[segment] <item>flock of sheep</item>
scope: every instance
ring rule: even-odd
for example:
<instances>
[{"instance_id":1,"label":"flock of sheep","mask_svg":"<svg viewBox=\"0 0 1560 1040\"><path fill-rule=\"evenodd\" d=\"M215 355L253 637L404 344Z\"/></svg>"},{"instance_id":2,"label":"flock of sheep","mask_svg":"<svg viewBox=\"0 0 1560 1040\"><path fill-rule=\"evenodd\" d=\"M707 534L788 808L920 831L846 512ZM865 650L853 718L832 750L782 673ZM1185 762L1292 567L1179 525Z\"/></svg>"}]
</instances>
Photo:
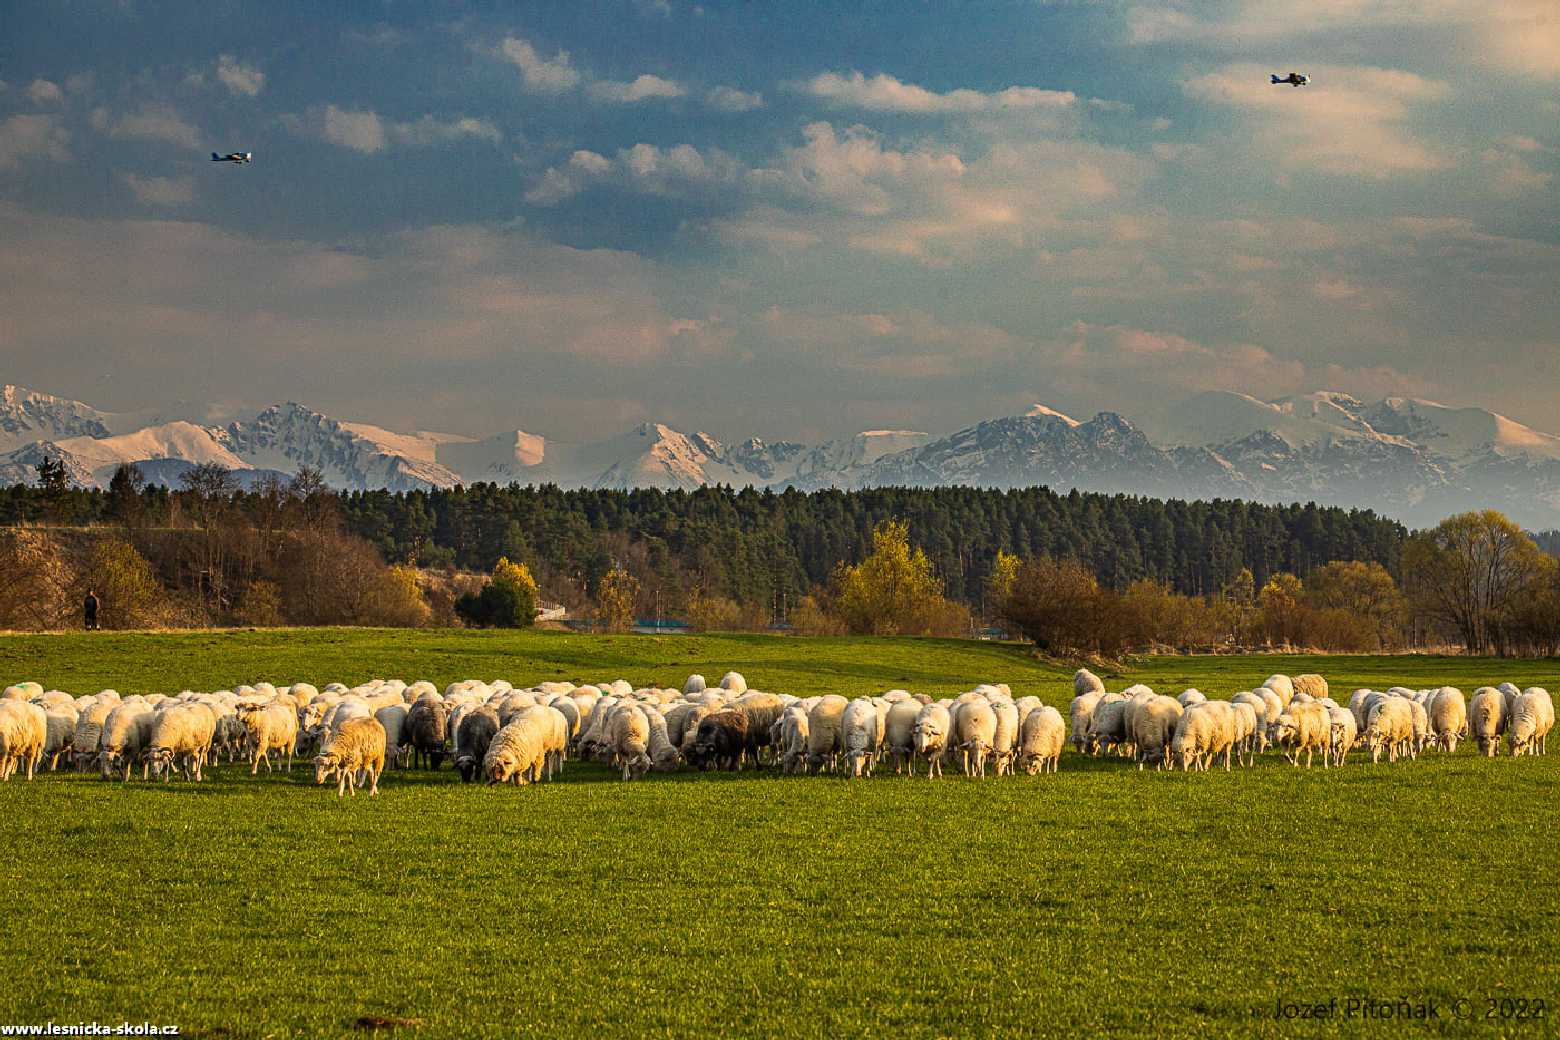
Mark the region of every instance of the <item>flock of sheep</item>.
<instances>
[{"instance_id":1,"label":"flock of sheep","mask_svg":"<svg viewBox=\"0 0 1560 1040\"><path fill-rule=\"evenodd\" d=\"M1345 707L1333 700L1321 675L1272 676L1259 687L1218 701L1191 688L1172 698L1138 685L1111 693L1093 672L1078 670L1068 719L1033 695L1015 699L1005 684L982 684L956 697L938 700L896 689L875 697L795 697L750 690L741 674L729 671L715 687L693 674L681 689L635 688L625 680L589 685L550 681L521 690L504 681L462 680L440 691L427 681L376 680L356 687L258 684L210 693L122 697L112 689L79 698L29 682L7 687L0 699L0 780L24 766L28 780L44 760L55 770L63 756L77 768L128 781L138 764L142 778L201 780L205 764L223 759L290 768L296 754L311 754L317 784L336 780L338 795L364 787L373 795L385 766L435 768L449 756L464 781L525 784L552 779L571 755L610 764L626 781L683 767L732 770L772 763L785 773L839 772L857 778L890 760L895 772L941 776L945 762L967 775L1055 772L1069 739L1078 754L1119 754L1145 767L1207 770L1214 762L1250 764L1263 751L1277 746L1295 766L1320 752L1324 767L1343 764L1355 746L1393 761L1433 747L1451 753L1464 737L1475 739L1483 755L1496 755L1503 735L1511 755L1542 754L1555 717L1551 697L1543 688L1483 687L1468 702L1457 688L1356 690Z\"/></svg>"}]
</instances>

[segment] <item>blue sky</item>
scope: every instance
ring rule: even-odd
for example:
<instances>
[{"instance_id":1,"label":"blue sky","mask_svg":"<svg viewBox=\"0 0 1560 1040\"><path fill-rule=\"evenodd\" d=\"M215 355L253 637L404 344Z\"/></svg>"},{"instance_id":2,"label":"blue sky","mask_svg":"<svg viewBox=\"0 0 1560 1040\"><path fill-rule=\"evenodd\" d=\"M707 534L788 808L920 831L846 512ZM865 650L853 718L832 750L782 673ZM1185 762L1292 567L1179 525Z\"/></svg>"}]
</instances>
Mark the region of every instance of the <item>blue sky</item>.
<instances>
[{"instance_id":1,"label":"blue sky","mask_svg":"<svg viewBox=\"0 0 1560 1040\"><path fill-rule=\"evenodd\" d=\"M1293 3L686 4L677 0L542 4L60 2L7 6L0 20L0 378L120 410L149 407L213 417L286 399L389 427L479 433L518 428L576 441L616 432L648 417L722 436L821 437L888 425L939 431L1043 402L1074 413L1160 411L1205 388L1272 397L1323 388L1485 405L1546 429L1560 380L1560 133L1560 17L1551 0L1321 0ZM209 151L254 150L253 166L209 164ZM1310 72L1306 89L1269 86L1268 72Z\"/></svg>"}]
</instances>

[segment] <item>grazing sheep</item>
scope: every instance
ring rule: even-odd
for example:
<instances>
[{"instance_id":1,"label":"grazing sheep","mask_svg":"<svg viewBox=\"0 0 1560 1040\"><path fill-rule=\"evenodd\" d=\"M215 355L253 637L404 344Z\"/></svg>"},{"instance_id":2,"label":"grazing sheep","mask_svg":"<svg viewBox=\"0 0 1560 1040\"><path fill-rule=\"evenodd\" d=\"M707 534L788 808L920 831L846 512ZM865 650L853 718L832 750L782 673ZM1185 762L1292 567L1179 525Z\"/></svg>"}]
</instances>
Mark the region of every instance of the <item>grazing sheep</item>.
<instances>
[{"instance_id":1,"label":"grazing sheep","mask_svg":"<svg viewBox=\"0 0 1560 1040\"><path fill-rule=\"evenodd\" d=\"M921 706L912 730L913 747L917 756L927 760L929 779L942 774L941 762L948 745L952 731L951 715L949 709L941 704L933 703ZM913 759L910 771L914 776Z\"/></svg>"},{"instance_id":2,"label":"grazing sheep","mask_svg":"<svg viewBox=\"0 0 1560 1040\"><path fill-rule=\"evenodd\" d=\"M1272 690L1279 699L1283 708L1287 708L1296 691L1294 684L1289 676L1282 674L1275 674L1267 678L1262 685L1265 688Z\"/></svg>"},{"instance_id":3,"label":"grazing sheep","mask_svg":"<svg viewBox=\"0 0 1560 1040\"><path fill-rule=\"evenodd\" d=\"M1400 751L1406 752L1412 748L1414 736L1414 718L1410 700L1399 697L1387 697L1377 702L1371 709L1364 737L1365 743L1371 752L1373 765L1378 763L1382 748L1388 751L1389 762L1395 762Z\"/></svg>"},{"instance_id":4,"label":"grazing sheep","mask_svg":"<svg viewBox=\"0 0 1560 1040\"><path fill-rule=\"evenodd\" d=\"M1547 733L1552 729L1555 719L1553 704L1549 694L1544 688L1532 687L1525 690L1515 701L1511 717L1507 727L1508 750L1512 756L1545 754Z\"/></svg>"},{"instance_id":5,"label":"grazing sheep","mask_svg":"<svg viewBox=\"0 0 1560 1040\"><path fill-rule=\"evenodd\" d=\"M74 711L59 711L46 708L46 739L42 757L48 760L50 771L57 771L59 757L72 749L78 716Z\"/></svg>"},{"instance_id":6,"label":"grazing sheep","mask_svg":"<svg viewBox=\"0 0 1560 1040\"><path fill-rule=\"evenodd\" d=\"M1358 735L1357 721L1354 713L1345 708L1334 706L1327 709L1329 718L1329 737L1326 755L1324 755L1324 766L1345 764L1348 752L1356 742Z\"/></svg>"},{"instance_id":7,"label":"grazing sheep","mask_svg":"<svg viewBox=\"0 0 1560 1040\"><path fill-rule=\"evenodd\" d=\"M705 677L701 674L694 673L687 678L682 688L685 695L695 695L702 694L707 688Z\"/></svg>"},{"instance_id":8,"label":"grazing sheep","mask_svg":"<svg viewBox=\"0 0 1560 1040\"><path fill-rule=\"evenodd\" d=\"M409 764L413 749L409 736L406 731L406 723L410 710L407 704L401 702L378 708L373 715L386 731L387 743L386 755L387 762L403 769Z\"/></svg>"},{"instance_id":9,"label":"grazing sheep","mask_svg":"<svg viewBox=\"0 0 1560 1040\"><path fill-rule=\"evenodd\" d=\"M413 747L413 768L423 761L436 772L444 756L448 717L444 704L430 695L425 695L413 704L406 719L404 731Z\"/></svg>"},{"instance_id":10,"label":"grazing sheep","mask_svg":"<svg viewBox=\"0 0 1560 1040\"><path fill-rule=\"evenodd\" d=\"M1054 707L1042 706L1024 717L1020 730L1018 764L1020 769L1031 776L1044 771L1056 773L1067 733L1067 728L1060 714Z\"/></svg>"},{"instance_id":11,"label":"grazing sheep","mask_svg":"<svg viewBox=\"0 0 1560 1040\"><path fill-rule=\"evenodd\" d=\"M720 681L719 686L724 689L740 695L748 691L748 685L744 677L736 671L727 671Z\"/></svg>"},{"instance_id":12,"label":"grazing sheep","mask_svg":"<svg viewBox=\"0 0 1560 1040\"><path fill-rule=\"evenodd\" d=\"M1151 764L1157 769L1168 767L1167 755L1176 728L1185 710L1179 700L1167 696L1153 695L1132 710L1132 731L1128 738L1136 747L1136 756L1140 770Z\"/></svg>"},{"instance_id":13,"label":"grazing sheep","mask_svg":"<svg viewBox=\"0 0 1560 1040\"><path fill-rule=\"evenodd\" d=\"M150 766L152 776L171 780L177 758L186 780L201 781L203 767L215 735L216 717L207 706L199 704L179 704L156 713L146 748L142 753L143 760Z\"/></svg>"},{"instance_id":14,"label":"grazing sheep","mask_svg":"<svg viewBox=\"0 0 1560 1040\"><path fill-rule=\"evenodd\" d=\"M77 722L72 741L76 771L82 772L97 759L103 724L118 702L114 700L98 699L78 716Z\"/></svg>"},{"instance_id":15,"label":"grazing sheep","mask_svg":"<svg viewBox=\"0 0 1560 1040\"><path fill-rule=\"evenodd\" d=\"M457 727L453 762L463 782L469 783L476 777L493 739L497 732L501 728L497 712L490 708L483 707L466 714ZM383 709L376 717L384 726L385 712L400 711L403 720L405 716L404 704ZM387 742L389 738L389 728L386 724Z\"/></svg>"},{"instance_id":16,"label":"grazing sheep","mask_svg":"<svg viewBox=\"0 0 1560 1040\"><path fill-rule=\"evenodd\" d=\"M1101 679L1087 668L1080 668L1074 674L1074 694L1075 698L1084 696L1090 693L1105 694L1105 688Z\"/></svg>"},{"instance_id":17,"label":"grazing sheep","mask_svg":"<svg viewBox=\"0 0 1560 1040\"><path fill-rule=\"evenodd\" d=\"M1104 690L1091 690L1082 694L1075 695L1069 705L1070 732L1075 751L1081 753L1092 747L1089 735L1095 712L1104 695Z\"/></svg>"},{"instance_id":18,"label":"grazing sheep","mask_svg":"<svg viewBox=\"0 0 1560 1040\"><path fill-rule=\"evenodd\" d=\"M921 703L909 697L893 702L885 720L884 742L888 753L894 760L895 774L899 775L903 769L912 763L915 750L915 723L922 710Z\"/></svg>"},{"instance_id":19,"label":"grazing sheep","mask_svg":"<svg viewBox=\"0 0 1560 1040\"><path fill-rule=\"evenodd\" d=\"M1254 763L1257 750L1256 744L1260 731L1254 706L1248 702L1232 702L1230 707L1234 741L1233 746L1237 761L1245 767Z\"/></svg>"},{"instance_id":20,"label":"grazing sheep","mask_svg":"<svg viewBox=\"0 0 1560 1040\"><path fill-rule=\"evenodd\" d=\"M1313 701L1299 701L1292 697L1290 703L1275 725L1274 742L1281 748L1292 765L1298 767L1301 753L1305 754L1307 768L1311 767L1315 750L1322 750L1324 757L1324 768L1331 767L1328 753L1332 721L1327 708Z\"/></svg>"},{"instance_id":21,"label":"grazing sheep","mask_svg":"<svg viewBox=\"0 0 1560 1040\"><path fill-rule=\"evenodd\" d=\"M1111 700L1107 697L1097 705L1087 732L1087 747L1090 753L1095 755L1122 748L1127 744L1126 727L1126 709L1129 702L1125 699Z\"/></svg>"},{"instance_id":22,"label":"grazing sheep","mask_svg":"<svg viewBox=\"0 0 1560 1040\"><path fill-rule=\"evenodd\" d=\"M622 768L622 779L626 781L640 778L651 768L652 762L648 752L650 736L650 725L645 711L638 704L624 704L619 706L608 723L609 731L608 738L613 754L613 764Z\"/></svg>"},{"instance_id":23,"label":"grazing sheep","mask_svg":"<svg viewBox=\"0 0 1560 1040\"><path fill-rule=\"evenodd\" d=\"M142 699L131 698L120 703L105 720L100 737L98 761L102 779L109 780L115 772L120 772L122 780L128 781L135 761L148 742L153 722L153 713ZM143 766L143 779L146 779L146 770Z\"/></svg>"},{"instance_id":24,"label":"grazing sheep","mask_svg":"<svg viewBox=\"0 0 1560 1040\"><path fill-rule=\"evenodd\" d=\"M994 747L997 725L997 717L991 705L983 700L962 703L954 719L954 734L952 744L960 751L963 770L966 775L984 778L986 761Z\"/></svg>"},{"instance_id":25,"label":"grazing sheep","mask_svg":"<svg viewBox=\"0 0 1560 1040\"><path fill-rule=\"evenodd\" d=\"M841 719L841 738L844 754L847 777L858 778L865 775L870 776L881 734L879 713L871 698L861 697L849 702Z\"/></svg>"},{"instance_id":26,"label":"grazing sheep","mask_svg":"<svg viewBox=\"0 0 1560 1040\"><path fill-rule=\"evenodd\" d=\"M20 698L8 698L0 701L0 780L8 780L18 767L25 764L27 780L32 780L38 764L43 757L48 735L47 714L43 708Z\"/></svg>"},{"instance_id":27,"label":"grazing sheep","mask_svg":"<svg viewBox=\"0 0 1560 1040\"><path fill-rule=\"evenodd\" d=\"M785 702L778 696L757 691L749 691L736 698L730 705L730 709L744 714L747 719L747 754L752 758L755 768L759 763L759 750L770 745L770 729L779 718L785 707Z\"/></svg>"},{"instance_id":28,"label":"grazing sheep","mask_svg":"<svg viewBox=\"0 0 1560 1040\"><path fill-rule=\"evenodd\" d=\"M1189 688L1176 698L1179 704L1184 708L1196 704L1205 703L1207 700L1206 696L1194 688Z\"/></svg>"},{"instance_id":29,"label":"grazing sheep","mask_svg":"<svg viewBox=\"0 0 1560 1040\"><path fill-rule=\"evenodd\" d=\"M996 776L1012 774L1020 726L1019 712L1016 706L1010 702L998 701L992 705L997 724L993 740L992 753Z\"/></svg>"},{"instance_id":30,"label":"grazing sheep","mask_svg":"<svg viewBox=\"0 0 1560 1040\"><path fill-rule=\"evenodd\" d=\"M807 762L809 731L809 720L808 711L799 705L791 705L784 713L778 723L781 728L780 743L782 772L786 774L805 771Z\"/></svg>"},{"instance_id":31,"label":"grazing sheep","mask_svg":"<svg viewBox=\"0 0 1560 1040\"><path fill-rule=\"evenodd\" d=\"M714 713L702 720L696 733L692 753L689 757L689 763L704 771L711 769L739 771L748 741L747 730L747 716L740 712L728 710Z\"/></svg>"},{"instance_id":32,"label":"grazing sheep","mask_svg":"<svg viewBox=\"0 0 1560 1040\"><path fill-rule=\"evenodd\" d=\"M808 749L807 768L809 772L818 772L826 769L833 771L838 753L843 750L842 733L843 716L849 702L843 697L833 694L822 697L808 714Z\"/></svg>"},{"instance_id":33,"label":"grazing sheep","mask_svg":"<svg viewBox=\"0 0 1560 1040\"><path fill-rule=\"evenodd\" d=\"M665 718L659 711L651 710L646 712L649 728L649 741L647 748L653 770L659 772L673 772L682 764L682 756L677 747L670 741Z\"/></svg>"},{"instance_id":34,"label":"grazing sheep","mask_svg":"<svg viewBox=\"0 0 1560 1040\"><path fill-rule=\"evenodd\" d=\"M272 704L261 707L240 706L237 713L248 734L247 746L252 758L252 775L257 774L259 762L265 761L268 772L273 771L269 753L274 750L286 755L286 771L290 772L300 730L297 713L280 704Z\"/></svg>"},{"instance_id":35,"label":"grazing sheep","mask_svg":"<svg viewBox=\"0 0 1560 1040\"><path fill-rule=\"evenodd\" d=\"M333 775L338 778L338 797L349 791L355 796L357 788L366 780L370 796L377 795L377 779L384 769L386 750L386 734L382 725L373 716L362 716L348 720L332 733L327 743L313 760L317 784L322 784Z\"/></svg>"},{"instance_id":36,"label":"grazing sheep","mask_svg":"<svg viewBox=\"0 0 1560 1040\"><path fill-rule=\"evenodd\" d=\"M1254 751L1258 753L1266 750L1268 746L1268 738L1267 701L1253 691L1239 691L1231 697L1231 704L1247 704L1252 706L1255 724L1255 731L1251 739L1251 745Z\"/></svg>"},{"instance_id":37,"label":"grazing sheep","mask_svg":"<svg viewBox=\"0 0 1560 1040\"><path fill-rule=\"evenodd\" d=\"M1499 690L1491 687L1481 687L1476 691L1468 707L1468 728L1470 738L1476 741L1483 756L1492 757L1498 755L1500 735L1504 729L1505 713L1505 698Z\"/></svg>"},{"instance_id":38,"label":"grazing sheep","mask_svg":"<svg viewBox=\"0 0 1560 1040\"><path fill-rule=\"evenodd\" d=\"M549 727L546 720L527 712L515 717L495 734L483 763L483 771L489 786L509 782L519 785L541 781L545 771Z\"/></svg>"},{"instance_id":39,"label":"grazing sheep","mask_svg":"<svg viewBox=\"0 0 1560 1040\"><path fill-rule=\"evenodd\" d=\"M1306 673L1291 677L1292 689L1296 695L1304 694L1316 700L1325 699L1329 693L1328 685L1324 677L1315 673Z\"/></svg>"}]
</instances>

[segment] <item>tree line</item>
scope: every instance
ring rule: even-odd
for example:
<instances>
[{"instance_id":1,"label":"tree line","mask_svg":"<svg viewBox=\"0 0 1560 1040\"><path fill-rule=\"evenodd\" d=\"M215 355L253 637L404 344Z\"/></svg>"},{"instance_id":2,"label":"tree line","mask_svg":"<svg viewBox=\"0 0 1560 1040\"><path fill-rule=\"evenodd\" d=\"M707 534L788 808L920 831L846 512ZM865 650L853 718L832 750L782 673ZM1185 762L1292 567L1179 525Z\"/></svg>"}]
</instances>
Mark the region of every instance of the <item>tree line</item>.
<instances>
[{"instance_id":1,"label":"tree line","mask_svg":"<svg viewBox=\"0 0 1560 1040\"><path fill-rule=\"evenodd\" d=\"M1022 634L1059 653L1281 645L1344 649L1390 649L1452 639L1486 652L1553 651L1544 582L1554 560L1516 527L1493 542L1498 561L1464 577L1458 596L1446 592L1454 561L1476 538L1441 527L1416 534L1369 511L1231 501L1191 502L1031 488L1005 491L965 488L775 491L710 487L693 490L590 490L490 485L412 492L335 492L311 469L243 489L223 466L194 466L174 489L146 485L134 466L121 467L105 491L73 488L59 464L44 463L37 484L0 489L0 575L54 589L19 617L0 616L8 627L53 627L48 618L69 617L84 583L105 585L109 624L524 624L540 597L618 629L644 617L681 618L699 630L786 627L796 631L967 634L986 627Z\"/></svg>"}]
</instances>

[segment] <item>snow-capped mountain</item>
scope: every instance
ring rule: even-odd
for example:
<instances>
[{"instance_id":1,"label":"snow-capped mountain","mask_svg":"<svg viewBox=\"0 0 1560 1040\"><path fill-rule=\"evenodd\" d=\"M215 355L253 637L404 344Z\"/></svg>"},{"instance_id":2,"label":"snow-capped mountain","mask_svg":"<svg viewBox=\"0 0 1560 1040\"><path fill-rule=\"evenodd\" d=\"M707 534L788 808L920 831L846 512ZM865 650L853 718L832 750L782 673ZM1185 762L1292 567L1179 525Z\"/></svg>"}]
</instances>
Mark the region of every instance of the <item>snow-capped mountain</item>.
<instances>
[{"instance_id":1,"label":"snow-capped mountain","mask_svg":"<svg viewBox=\"0 0 1560 1040\"><path fill-rule=\"evenodd\" d=\"M1325 391L1265 401L1235 392L1209 392L1139 421L1106 411L1084 421L1039 404L1022 415L994 418L942 436L907 430L874 430L817 445L752 438L728 447L705 432L686 433L653 421L599 441L563 442L515 429L484 438L424 431L402 432L336 419L292 402L219 426L179 421L132 422L139 417L101 412L75 401L8 386L0 393L0 483L32 482L41 459L60 459L76 483L104 487L119 464L136 462L153 482L174 483L193 464L216 463L230 468L243 484L313 465L339 488L409 490L489 481L605 488L652 487L689 489L711 484L784 488L965 485L1004 488L1035 485L1182 498L1235 497L1269 502L1306 501L1369 508L1419 526L1469 508L1499 508L1530 528L1560 528L1560 439L1489 411L1396 396L1368 404L1346 394Z\"/></svg>"}]
</instances>

